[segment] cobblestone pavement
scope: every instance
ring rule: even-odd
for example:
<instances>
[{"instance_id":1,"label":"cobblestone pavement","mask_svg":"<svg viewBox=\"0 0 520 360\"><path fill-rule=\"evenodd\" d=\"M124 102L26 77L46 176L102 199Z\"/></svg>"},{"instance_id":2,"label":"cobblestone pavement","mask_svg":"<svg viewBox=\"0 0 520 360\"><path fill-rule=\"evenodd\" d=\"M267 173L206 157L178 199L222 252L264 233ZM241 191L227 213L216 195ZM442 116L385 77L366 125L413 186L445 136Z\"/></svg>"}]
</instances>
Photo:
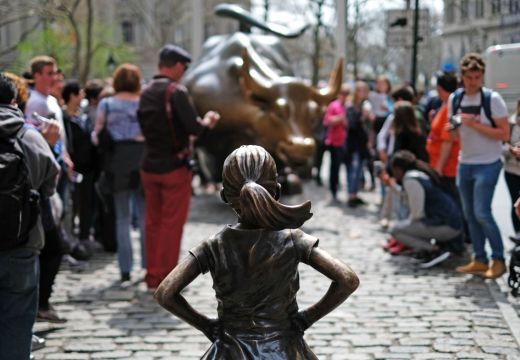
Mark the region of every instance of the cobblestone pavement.
<instances>
[{"instance_id":1,"label":"cobblestone pavement","mask_svg":"<svg viewBox=\"0 0 520 360\"><path fill-rule=\"evenodd\" d=\"M503 278L497 283L454 273L453 268L466 259L454 259L430 270L419 270L408 257L393 257L382 251L381 246L387 236L379 230L377 216L379 196L375 193L363 193L369 204L361 209L351 210L343 204L330 204L327 190L308 183L303 195L282 199L286 202L295 203L308 198L312 200L314 217L305 224L303 230L320 238L320 246L351 265L360 277L361 285L357 292L334 312L314 325L306 334L306 340L321 360L364 359L520 359L518 309L518 300L508 297ZM156 304L142 282L143 273L138 271L133 277L139 277L130 286L122 288L119 284L119 272L114 254L98 253L83 273L64 269L59 274L52 301L57 309L69 321L60 327L38 322L36 327L48 340L45 348L34 353L37 359L81 360L86 359L198 359L210 345L202 334L170 315ZM223 224L235 222L233 214L215 195L199 195L193 199L189 222L185 229L183 248L184 253L204 238L220 230ZM184 293L195 307L210 316L215 316L216 304L209 274L198 278ZM328 280L307 266L301 265L301 289L298 298L301 307L307 306L324 294L329 284Z\"/></svg>"}]
</instances>

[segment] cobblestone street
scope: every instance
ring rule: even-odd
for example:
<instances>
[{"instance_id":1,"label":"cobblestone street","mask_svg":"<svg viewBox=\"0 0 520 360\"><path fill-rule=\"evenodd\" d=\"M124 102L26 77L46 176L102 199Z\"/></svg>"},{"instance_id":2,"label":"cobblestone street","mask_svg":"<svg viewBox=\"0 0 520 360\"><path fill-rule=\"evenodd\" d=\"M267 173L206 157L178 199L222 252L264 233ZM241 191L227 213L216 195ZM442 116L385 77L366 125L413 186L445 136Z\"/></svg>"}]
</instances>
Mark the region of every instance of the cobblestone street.
<instances>
[{"instance_id":1,"label":"cobblestone street","mask_svg":"<svg viewBox=\"0 0 520 360\"><path fill-rule=\"evenodd\" d=\"M331 314L314 325L306 334L306 340L321 360L354 359L520 359L519 334L520 330L518 301L508 296L504 278L497 282L456 274L453 268L466 259L452 259L435 268L427 270L419 269L409 257L392 256L381 250L387 236L380 231L377 218L379 195L375 192L361 194L370 203L363 208L351 210L345 204L335 205L330 203L327 189L308 183L303 195L281 200L294 203L308 198L312 200L314 217L304 225L303 230L320 238L320 246L352 266L360 277L361 285L355 294ZM134 271L132 285L122 288L119 284L119 272L115 256L97 252L86 271L76 272L66 269L60 272L51 303L69 321L58 328L46 323L37 323L36 328L47 340L47 346L34 353L37 359L79 360L84 359L198 359L210 345L202 334L170 315L156 304L142 282L143 272ZM189 222L185 228L183 253L211 234L219 231L224 224L235 222L233 214L217 195L200 195L193 198ZM302 264L299 304L304 307L319 299L329 286L328 279ZM211 285L211 278L209 274L197 279L184 293L195 307L208 315L215 315L216 303Z\"/></svg>"}]
</instances>

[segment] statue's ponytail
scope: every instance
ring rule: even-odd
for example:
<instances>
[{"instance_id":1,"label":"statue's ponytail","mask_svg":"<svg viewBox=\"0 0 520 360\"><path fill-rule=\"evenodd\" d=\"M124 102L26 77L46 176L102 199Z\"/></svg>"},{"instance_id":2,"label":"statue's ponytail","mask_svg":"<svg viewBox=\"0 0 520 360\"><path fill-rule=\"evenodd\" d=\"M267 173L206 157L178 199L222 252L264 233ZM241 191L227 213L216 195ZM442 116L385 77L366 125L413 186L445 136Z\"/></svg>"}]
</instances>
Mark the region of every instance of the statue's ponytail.
<instances>
[{"instance_id":1,"label":"statue's ponytail","mask_svg":"<svg viewBox=\"0 0 520 360\"><path fill-rule=\"evenodd\" d=\"M286 228L298 228L313 215L310 212L311 205L310 201L294 206L287 206L280 203L272 197L270 193L265 188L253 181L249 181L244 184L240 192L240 196L239 200L240 206L240 221L246 224L257 226L263 228L279 230Z\"/></svg>"}]
</instances>

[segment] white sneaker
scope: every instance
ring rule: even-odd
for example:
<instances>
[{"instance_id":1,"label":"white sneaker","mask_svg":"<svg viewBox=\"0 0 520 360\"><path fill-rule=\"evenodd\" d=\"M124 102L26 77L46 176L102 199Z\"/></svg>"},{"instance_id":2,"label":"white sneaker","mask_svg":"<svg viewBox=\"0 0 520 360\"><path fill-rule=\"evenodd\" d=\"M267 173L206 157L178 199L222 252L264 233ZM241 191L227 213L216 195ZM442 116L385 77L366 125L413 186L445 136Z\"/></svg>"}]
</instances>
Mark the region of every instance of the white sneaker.
<instances>
[{"instance_id":1,"label":"white sneaker","mask_svg":"<svg viewBox=\"0 0 520 360\"><path fill-rule=\"evenodd\" d=\"M446 251L447 252L442 252L434 255L428 260L418 265L419 268L426 269L433 267L443 262L448 259L451 255L451 253Z\"/></svg>"}]
</instances>

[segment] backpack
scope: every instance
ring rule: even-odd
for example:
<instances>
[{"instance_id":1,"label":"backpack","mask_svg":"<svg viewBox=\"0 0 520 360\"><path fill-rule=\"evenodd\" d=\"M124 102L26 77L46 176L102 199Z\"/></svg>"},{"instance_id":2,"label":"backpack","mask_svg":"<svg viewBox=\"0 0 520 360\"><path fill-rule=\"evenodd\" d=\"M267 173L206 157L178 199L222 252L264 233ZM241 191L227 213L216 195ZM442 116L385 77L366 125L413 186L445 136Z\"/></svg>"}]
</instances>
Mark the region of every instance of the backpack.
<instances>
[{"instance_id":1,"label":"backpack","mask_svg":"<svg viewBox=\"0 0 520 360\"><path fill-rule=\"evenodd\" d=\"M35 225L39 212L39 193L33 189L30 183L29 170L25 161L25 157L21 146L18 141L22 139L27 129L23 126L14 137L0 137L0 227L2 234L0 237L0 251L10 250L24 245L29 240L29 232Z\"/></svg>"},{"instance_id":2,"label":"backpack","mask_svg":"<svg viewBox=\"0 0 520 360\"><path fill-rule=\"evenodd\" d=\"M514 297L520 296L520 245L514 248L512 252L509 267L509 272L508 283L511 289L511 292Z\"/></svg>"},{"instance_id":3,"label":"backpack","mask_svg":"<svg viewBox=\"0 0 520 360\"><path fill-rule=\"evenodd\" d=\"M497 127L495 122L492 117L491 104L491 100L492 92L488 89L481 87L480 91L481 95L481 101L480 105L483 109L486 116L489 120L493 128ZM461 105L465 92L463 88L458 88L454 93L451 106L452 110L451 114L455 115L459 109Z\"/></svg>"}]
</instances>

